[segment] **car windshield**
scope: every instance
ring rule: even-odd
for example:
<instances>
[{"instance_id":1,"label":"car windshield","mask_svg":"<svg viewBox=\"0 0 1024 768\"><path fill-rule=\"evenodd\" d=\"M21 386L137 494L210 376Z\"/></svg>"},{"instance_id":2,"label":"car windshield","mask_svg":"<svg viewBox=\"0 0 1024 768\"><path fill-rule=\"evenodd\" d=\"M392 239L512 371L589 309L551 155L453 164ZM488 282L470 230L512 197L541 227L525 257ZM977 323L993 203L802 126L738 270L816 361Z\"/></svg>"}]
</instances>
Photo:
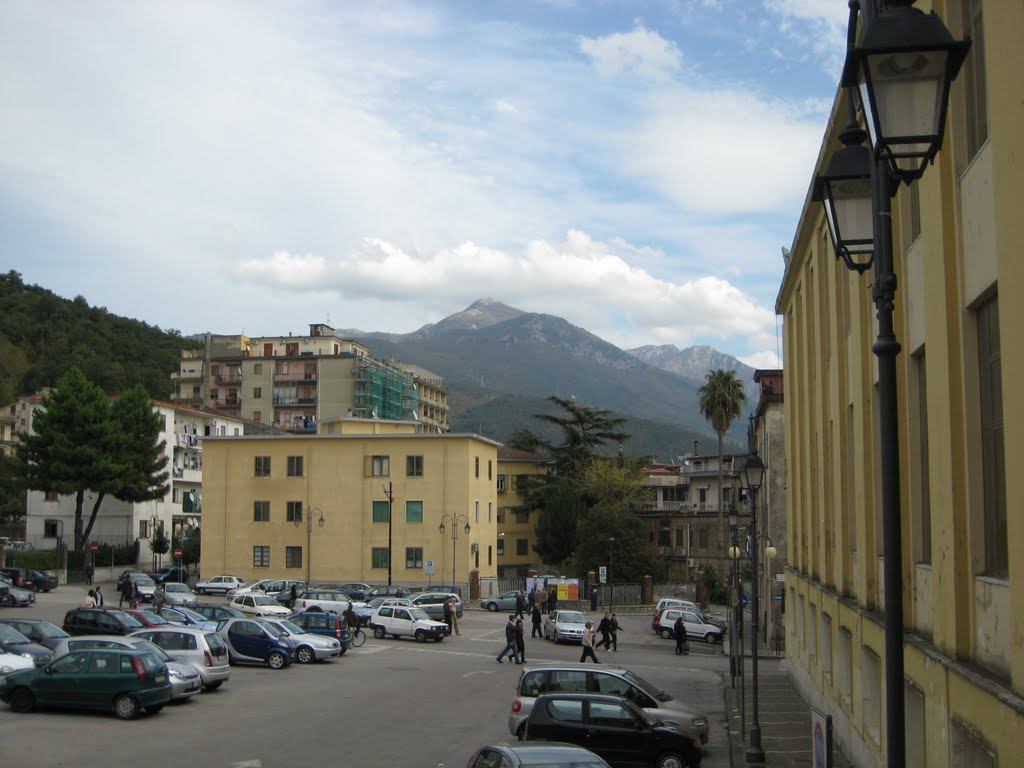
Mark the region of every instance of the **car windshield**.
<instances>
[{"instance_id":1,"label":"car windshield","mask_svg":"<svg viewBox=\"0 0 1024 768\"><path fill-rule=\"evenodd\" d=\"M155 586L155 582L148 577L139 576L135 578L137 586Z\"/></svg>"},{"instance_id":2,"label":"car windshield","mask_svg":"<svg viewBox=\"0 0 1024 768\"><path fill-rule=\"evenodd\" d=\"M304 634L306 630L290 621L286 620L281 620L275 623L292 634Z\"/></svg>"},{"instance_id":3,"label":"car windshield","mask_svg":"<svg viewBox=\"0 0 1024 768\"><path fill-rule=\"evenodd\" d=\"M191 592L187 585L182 584L178 583L169 583L164 585L164 591L169 593L171 592L182 593L186 593Z\"/></svg>"},{"instance_id":4,"label":"car windshield","mask_svg":"<svg viewBox=\"0 0 1024 768\"><path fill-rule=\"evenodd\" d=\"M172 609L177 613L193 621L200 623L203 623L209 620L205 616L195 611L180 606Z\"/></svg>"},{"instance_id":5,"label":"car windshield","mask_svg":"<svg viewBox=\"0 0 1024 768\"><path fill-rule=\"evenodd\" d=\"M150 624L159 626L168 625L172 623L160 615L147 611L143 613L145 620Z\"/></svg>"},{"instance_id":6,"label":"car windshield","mask_svg":"<svg viewBox=\"0 0 1024 768\"><path fill-rule=\"evenodd\" d=\"M124 613L117 617L122 626L130 628L142 628L144 625L135 617L130 614ZM162 620L161 619L159 623L168 623Z\"/></svg>"},{"instance_id":7,"label":"car windshield","mask_svg":"<svg viewBox=\"0 0 1024 768\"><path fill-rule=\"evenodd\" d=\"M659 701L664 702L670 701L674 698L670 695L629 670L624 671L624 677L635 686Z\"/></svg>"},{"instance_id":8,"label":"car windshield","mask_svg":"<svg viewBox=\"0 0 1024 768\"><path fill-rule=\"evenodd\" d=\"M29 639L12 627L0 623L0 641L12 644L22 644L30 642Z\"/></svg>"},{"instance_id":9,"label":"car windshield","mask_svg":"<svg viewBox=\"0 0 1024 768\"><path fill-rule=\"evenodd\" d=\"M559 623L582 624L586 624L586 619L583 613L572 611L566 611L557 613L557 620Z\"/></svg>"},{"instance_id":10,"label":"car windshield","mask_svg":"<svg viewBox=\"0 0 1024 768\"><path fill-rule=\"evenodd\" d=\"M254 596L254 604L259 605L278 606L279 604L275 598L268 596Z\"/></svg>"},{"instance_id":11,"label":"car windshield","mask_svg":"<svg viewBox=\"0 0 1024 768\"><path fill-rule=\"evenodd\" d=\"M424 620L430 620L430 616L421 608L411 608L411 607L406 610L408 610L413 619Z\"/></svg>"},{"instance_id":12,"label":"car windshield","mask_svg":"<svg viewBox=\"0 0 1024 768\"><path fill-rule=\"evenodd\" d=\"M165 663L172 660L170 656L162 649L151 642L147 640L137 639L139 640L133 640L129 643L136 649L148 651L157 655Z\"/></svg>"},{"instance_id":13,"label":"car windshield","mask_svg":"<svg viewBox=\"0 0 1024 768\"><path fill-rule=\"evenodd\" d=\"M267 621L261 621L260 624L264 627L276 638L282 637L285 633L283 629L271 622Z\"/></svg>"},{"instance_id":14,"label":"car windshield","mask_svg":"<svg viewBox=\"0 0 1024 768\"><path fill-rule=\"evenodd\" d=\"M70 635L61 628L54 624L49 622L39 622L34 624L39 635L43 638L60 638L69 637Z\"/></svg>"}]
</instances>

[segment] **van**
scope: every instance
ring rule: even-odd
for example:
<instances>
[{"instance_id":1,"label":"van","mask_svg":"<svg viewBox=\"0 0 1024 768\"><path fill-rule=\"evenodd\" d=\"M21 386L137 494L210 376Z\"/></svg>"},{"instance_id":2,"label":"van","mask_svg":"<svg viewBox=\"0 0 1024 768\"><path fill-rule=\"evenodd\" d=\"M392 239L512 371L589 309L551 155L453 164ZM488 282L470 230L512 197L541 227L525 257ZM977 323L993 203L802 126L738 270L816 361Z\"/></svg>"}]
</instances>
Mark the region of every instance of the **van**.
<instances>
[{"instance_id":1,"label":"van","mask_svg":"<svg viewBox=\"0 0 1024 768\"><path fill-rule=\"evenodd\" d=\"M527 719L537 697L543 694L564 692L589 693L620 696L634 702L660 720L675 724L681 731L706 744L709 737L709 721L706 715L694 711L661 689L626 669L609 667L602 665L600 669L582 664L568 664L555 666L547 665L541 668L526 667L521 673L516 689L517 694L508 717L509 733L522 740Z\"/></svg>"}]
</instances>

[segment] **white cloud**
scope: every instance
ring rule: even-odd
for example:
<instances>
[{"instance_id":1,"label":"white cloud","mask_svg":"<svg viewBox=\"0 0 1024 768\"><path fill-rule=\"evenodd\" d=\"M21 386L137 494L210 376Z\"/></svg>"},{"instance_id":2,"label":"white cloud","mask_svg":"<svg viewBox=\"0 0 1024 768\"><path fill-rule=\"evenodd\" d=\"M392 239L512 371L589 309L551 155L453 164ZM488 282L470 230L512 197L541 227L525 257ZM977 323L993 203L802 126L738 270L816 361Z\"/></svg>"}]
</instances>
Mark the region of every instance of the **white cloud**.
<instances>
[{"instance_id":1,"label":"white cloud","mask_svg":"<svg viewBox=\"0 0 1024 768\"><path fill-rule=\"evenodd\" d=\"M778 18L778 31L789 39L791 46L786 52L790 57L805 57L809 51L826 72L838 78L845 57L849 9L846 3L833 0L764 0L765 9Z\"/></svg>"},{"instance_id":2,"label":"white cloud","mask_svg":"<svg viewBox=\"0 0 1024 768\"><path fill-rule=\"evenodd\" d=\"M580 38L580 50L589 57L600 74L605 77L613 77L624 73L633 72L646 78L663 79L681 70L681 55L677 45L639 24L633 31L626 33L616 33L598 38Z\"/></svg>"}]
</instances>

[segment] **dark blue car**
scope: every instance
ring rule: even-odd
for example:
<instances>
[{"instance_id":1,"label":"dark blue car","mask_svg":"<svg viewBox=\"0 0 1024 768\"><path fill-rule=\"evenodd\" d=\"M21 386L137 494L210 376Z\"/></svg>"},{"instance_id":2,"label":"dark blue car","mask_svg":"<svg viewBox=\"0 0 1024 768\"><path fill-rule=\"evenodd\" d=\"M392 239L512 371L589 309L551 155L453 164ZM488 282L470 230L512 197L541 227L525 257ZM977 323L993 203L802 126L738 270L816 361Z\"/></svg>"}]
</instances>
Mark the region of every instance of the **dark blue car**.
<instances>
[{"instance_id":1,"label":"dark blue car","mask_svg":"<svg viewBox=\"0 0 1024 768\"><path fill-rule=\"evenodd\" d=\"M338 640L344 653L351 645L352 637L345 618L336 614L330 614L310 612L294 614L287 619L289 621L310 633L334 638Z\"/></svg>"}]
</instances>

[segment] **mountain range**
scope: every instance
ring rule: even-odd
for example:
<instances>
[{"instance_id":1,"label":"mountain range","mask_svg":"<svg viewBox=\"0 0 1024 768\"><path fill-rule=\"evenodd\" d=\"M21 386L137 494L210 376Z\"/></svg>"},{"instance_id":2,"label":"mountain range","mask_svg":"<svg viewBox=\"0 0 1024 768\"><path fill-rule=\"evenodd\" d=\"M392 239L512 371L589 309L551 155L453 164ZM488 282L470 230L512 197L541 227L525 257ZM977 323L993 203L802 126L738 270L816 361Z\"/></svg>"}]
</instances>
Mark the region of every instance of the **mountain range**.
<instances>
[{"instance_id":1,"label":"mountain range","mask_svg":"<svg viewBox=\"0 0 1024 768\"><path fill-rule=\"evenodd\" d=\"M442 376L450 393L452 431L472 431L504 441L518 428L544 433L544 423L530 417L554 409L544 398L555 395L608 410L628 419L625 430L633 436L626 450L630 455L649 455L662 461L674 460L698 442L701 454L717 451L717 438L700 412L697 392L709 370L722 368L735 371L749 397L745 410L752 410L758 396L752 369L733 357L702 345L681 350L671 345L645 346L626 351L559 317L547 314L525 312L488 297L475 302L466 309L404 335L353 329L337 329L339 336L363 340L377 357L417 364ZM741 417L726 436L730 448L742 449L745 445L746 420Z\"/></svg>"}]
</instances>

